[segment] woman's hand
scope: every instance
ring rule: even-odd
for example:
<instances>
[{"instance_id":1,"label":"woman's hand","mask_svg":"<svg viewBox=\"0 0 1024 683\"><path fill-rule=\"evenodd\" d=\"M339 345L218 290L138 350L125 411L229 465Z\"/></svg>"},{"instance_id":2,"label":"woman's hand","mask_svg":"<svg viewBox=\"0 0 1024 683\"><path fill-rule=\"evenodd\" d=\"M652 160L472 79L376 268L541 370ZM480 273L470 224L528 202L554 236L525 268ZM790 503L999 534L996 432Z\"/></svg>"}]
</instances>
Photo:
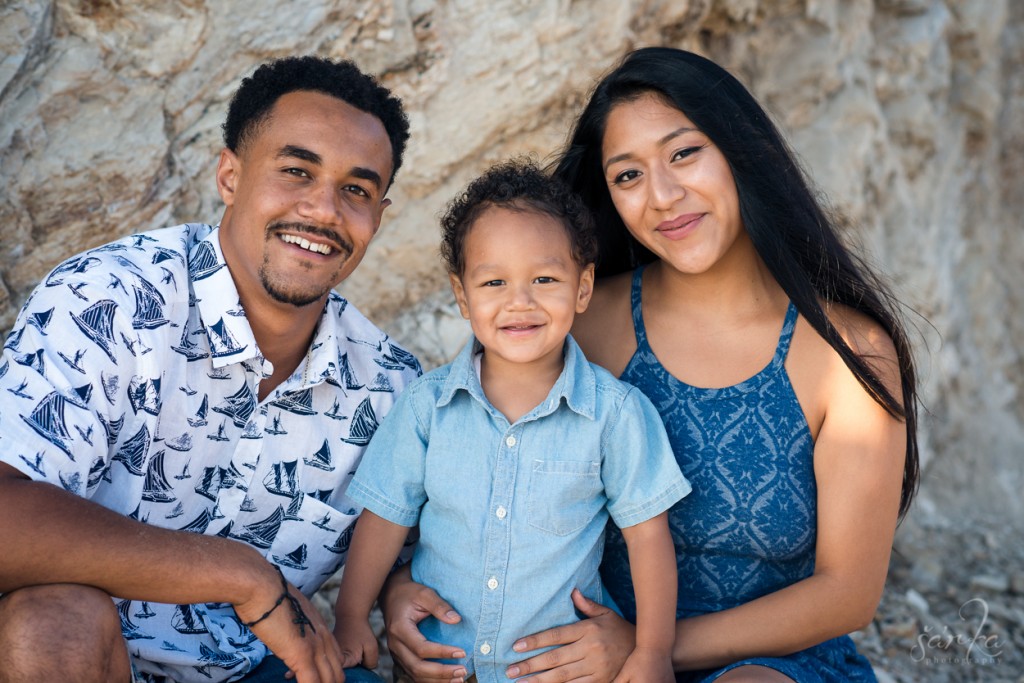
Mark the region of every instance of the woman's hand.
<instances>
[{"instance_id":1,"label":"woman's hand","mask_svg":"<svg viewBox=\"0 0 1024 683\"><path fill-rule=\"evenodd\" d=\"M430 615L445 623L456 624L462 619L450 605L440 598L435 591L412 580L408 564L391 575L382 595L382 609L385 619L388 647L397 663L418 683L433 681L460 682L466 675L466 667L427 661L429 659L456 659L466 657L465 652L458 648L428 641L419 631L418 624Z\"/></svg>"},{"instance_id":2,"label":"woman's hand","mask_svg":"<svg viewBox=\"0 0 1024 683\"><path fill-rule=\"evenodd\" d=\"M577 623L551 629L526 637L516 642L514 649L518 652L528 652L542 647L555 646L559 647L513 665L505 671L510 679L536 674L528 679L533 683L550 683L579 680L606 682L613 680L634 648L635 638L635 627L612 610L588 599L577 589L572 592L572 600L577 609L589 618Z\"/></svg>"}]
</instances>

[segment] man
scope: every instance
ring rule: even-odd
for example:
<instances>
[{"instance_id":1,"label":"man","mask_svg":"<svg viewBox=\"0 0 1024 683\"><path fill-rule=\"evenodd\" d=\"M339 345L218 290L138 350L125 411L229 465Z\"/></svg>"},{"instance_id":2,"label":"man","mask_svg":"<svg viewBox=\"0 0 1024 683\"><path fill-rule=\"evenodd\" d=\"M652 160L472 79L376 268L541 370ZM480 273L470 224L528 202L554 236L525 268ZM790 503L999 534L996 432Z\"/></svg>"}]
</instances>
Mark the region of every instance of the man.
<instances>
[{"instance_id":1,"label":"man","mask_svg":"<svg viewBox=\"0 0 1024 683\"><path fill-rule=\"evenodd\" d=\"M0 681L172 681L279 680L286 665L301 683L341 681L341 662L334 638L307 599L343 562L357 510L344 493L374 428L405 384L420 373L419 363L331 290L359 264L389 202L384 196L401 162L409 127L399 100L350 63L302 57L265 64L242 83L229 108L215 182L226 207L219 226L191 224L135 235L84 253L58 266L34 292L8 337L0 367L0 582Z\"/></svg>"}]
</instances>

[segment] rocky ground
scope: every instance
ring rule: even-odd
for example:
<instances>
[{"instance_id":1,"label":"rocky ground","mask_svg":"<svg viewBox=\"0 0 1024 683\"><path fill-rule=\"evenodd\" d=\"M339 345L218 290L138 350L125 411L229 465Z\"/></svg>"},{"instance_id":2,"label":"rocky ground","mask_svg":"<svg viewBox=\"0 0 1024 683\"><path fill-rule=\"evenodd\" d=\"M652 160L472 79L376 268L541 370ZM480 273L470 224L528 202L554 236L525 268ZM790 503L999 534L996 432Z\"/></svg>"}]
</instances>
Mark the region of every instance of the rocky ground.
<instances>
[{"instance_id":1,"label":"rocky ground","mask_svg":"<svg viewBox=\"0 0 1024 683\"><path fill-rule=\"evenodd\" d=\"M995 521L973 520L968 523L938 522L906 524L901 528L892 560L887 587L876 616L870 627L852 635L861 651L871 660L881 683L954 683L982 681L989 683L1024 683L1024 546L1018 533ZM318 607L329 616L336 593L338 577L334 577L314 600ZM389 679L390 661L385 655L378 670ZM379 634L384 630L378 613L375 617Z\"/></svg>"}]
</instances>

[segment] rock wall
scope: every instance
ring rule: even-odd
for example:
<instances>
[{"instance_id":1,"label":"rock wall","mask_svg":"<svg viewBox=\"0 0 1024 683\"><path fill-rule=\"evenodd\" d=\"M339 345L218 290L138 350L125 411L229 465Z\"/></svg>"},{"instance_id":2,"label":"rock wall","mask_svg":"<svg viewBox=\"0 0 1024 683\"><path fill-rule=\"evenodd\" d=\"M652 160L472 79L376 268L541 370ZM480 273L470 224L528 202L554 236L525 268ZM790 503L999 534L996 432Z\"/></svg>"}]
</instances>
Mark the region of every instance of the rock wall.
<instances>
[{"instance_id":1,"label":"rock wall","mask_svg":"<svg viewBox=\"0 0 1024 683\"><path fill-rule=\"evenodd\" d=\"M451 305L437 253L436 216L449 197L489 163L525 151L544 159L563 142L569 123L595 79L632 46L666 44L700 51L730 68L770 107L821 188L848 218L850 236L870 252L917 314L924 401L925 484L910 530L925 532L980 515L1022 526L1024 386L1024 247L1019 222L1024 201L1024 5L1002 0L420 0L369 1L205 0L7 0L0 11L0 330L7 330L32 286L62 257L124 234L190 220L217 221L221 211L212 180L226 102L241 77L266 58L308 52L353 59L382 78L407 103L413 126L413 139L379 238L343 293L435 365L452 354L467 331Z\"/></svg>"}]
</instances>

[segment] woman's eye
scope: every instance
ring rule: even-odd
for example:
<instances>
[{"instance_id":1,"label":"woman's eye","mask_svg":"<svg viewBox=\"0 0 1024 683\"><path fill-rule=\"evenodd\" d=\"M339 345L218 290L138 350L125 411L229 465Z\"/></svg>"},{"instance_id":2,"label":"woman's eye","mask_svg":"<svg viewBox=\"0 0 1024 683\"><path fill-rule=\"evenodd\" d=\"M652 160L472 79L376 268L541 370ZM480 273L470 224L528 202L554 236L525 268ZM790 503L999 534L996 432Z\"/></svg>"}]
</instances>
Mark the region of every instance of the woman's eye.
<instances>
[{"instance_id":1,"label":"woman's eye","mask_svg":"<svg viewBox=\"0 0 1024 683\"><path fill-rule=\"evenodd\" d=\"M680 160L690 156L695 153L701 150L704 146L695 146L693 147L689 147L679 150L674 153L672 157L672 161Z\"/></svg>"},{"instance_id":2,"label":"woman's eye","mask_svg":"<svg viewBox=\"0 0 1024 683\"><path fill-rule=\"evenodd\" d=\"M612 184L620 184L625 183L631 181L635 179L640 175L639 171L633 170L628 170L622 172L615 176Z\"/></svg>"}]
</instances>

